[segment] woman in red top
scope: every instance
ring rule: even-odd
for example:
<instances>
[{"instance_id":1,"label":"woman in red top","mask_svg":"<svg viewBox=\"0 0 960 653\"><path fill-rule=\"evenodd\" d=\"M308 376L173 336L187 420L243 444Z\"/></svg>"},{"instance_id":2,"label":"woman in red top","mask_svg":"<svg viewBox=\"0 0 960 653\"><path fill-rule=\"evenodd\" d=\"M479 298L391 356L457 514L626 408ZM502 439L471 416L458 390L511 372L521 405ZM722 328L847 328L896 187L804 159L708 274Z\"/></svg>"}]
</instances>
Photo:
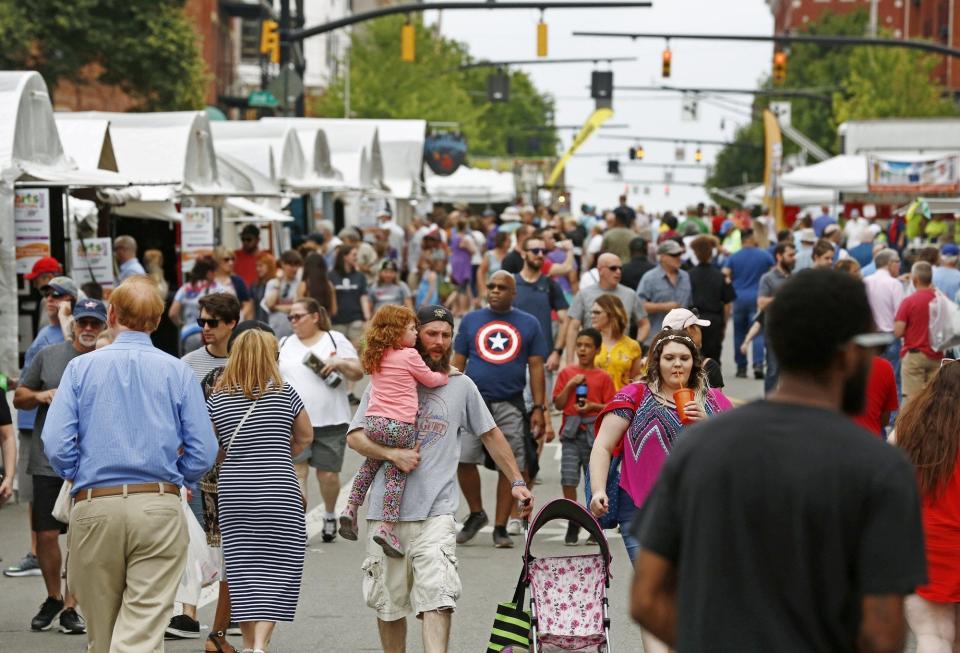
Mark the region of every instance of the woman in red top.
<instances>
[{"instance_id":1,"label":"woman in red top","mask_svg":"<svg viewBox=\"0 0 960 653\"><path fill-rule=\"evenodd\" d=\"M951 362L942 366L927 386L913 396L896 420L896 441L914 463L922 499L922 513L929 582L906 600L906 614L909 625L918 639L918 653L954 651L960 617L960 495L960 407L956 400L960 393L960 365Z\"/></svg>"}]
</instances>

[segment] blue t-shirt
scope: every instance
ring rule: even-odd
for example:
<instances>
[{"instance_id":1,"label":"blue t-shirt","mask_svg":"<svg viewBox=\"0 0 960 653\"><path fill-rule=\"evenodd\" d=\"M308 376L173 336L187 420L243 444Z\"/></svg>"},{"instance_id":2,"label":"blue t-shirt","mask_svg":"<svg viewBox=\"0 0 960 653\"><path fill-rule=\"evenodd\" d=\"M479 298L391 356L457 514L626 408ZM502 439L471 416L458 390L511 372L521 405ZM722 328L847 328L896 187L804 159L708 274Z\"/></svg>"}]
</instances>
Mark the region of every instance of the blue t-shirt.
<instances>
[{"instance_id":1,"label":"blue t-shirt","mask_svg":"<svg viewBox=\"0 0 960 653\"><path fill-rule=\"evenodd\" d=\"M48 325L40 329L34 340L24 355L24 364L22 369L25 371L29 368L33 359L39 351L49 345L64 342L64 337L60 325ZM23 430L32 432L38 408L27 410L17 410L17 428Z\"/></svg>"},{"instance_id":2,"label":"blue t-shirt","mask_svg":"<svg viewBox=\"0 0 960 653\"><path fill-rule=\"evenodd\" d=\"M454 351L467 359L465 374L474 381L484 399L488 401L501 401L513 399L522 395L526 382L526 371L528 359L533 356L547 357L549 352L548 344L535 317L521 310L513 309L505 313L498 313L486 307L466 314L462 320L454 342Z\"/></svg>"},{"instance_id":3,"label":"blue t-shirt","mask_svg":"<svg viewBox=\"0 0 960 653\"><path fill-rule=\"evenodd\" d=\"M949 268L942 266L936 266L933 270L933 285L953 301L960 289L960 271L955 268Z\"/></svg>"},{"instance_id":4,"label":"blue t-shirt","mask_svg":"<svg viewBox=\"0 0 960 653\"><path fill-rule=\"evenodd\" d=\"M535 283L529 283L517 272L514 276L516 281L517 289L514 305L517 309L529 313L538 319L542 333L552 344L552 311L566 310L569 306L559 285L554 280L542 275Z\"/></svg>"},{"instance_id":5,"label":"blue t-shirt","mask_svg":"<svg viewBox=\"0 0 960 653\"><path fill-rule=\"evenodd\" d=\"M753 299L757 297L760 278L776 263L773 258L767 251L754 247L744 247L729 258L726 265L732 272L732 283L738 301Z\"/></svg>"}]
</instances>

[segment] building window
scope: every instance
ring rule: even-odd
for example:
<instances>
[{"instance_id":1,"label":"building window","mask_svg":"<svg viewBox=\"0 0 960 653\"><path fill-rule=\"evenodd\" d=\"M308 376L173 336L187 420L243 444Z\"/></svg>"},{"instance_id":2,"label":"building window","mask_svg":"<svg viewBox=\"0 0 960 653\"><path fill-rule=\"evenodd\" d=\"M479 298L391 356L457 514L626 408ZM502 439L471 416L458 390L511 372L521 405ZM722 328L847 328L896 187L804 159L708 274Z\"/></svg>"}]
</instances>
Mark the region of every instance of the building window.
<instances>
[{"instance_id":1,"label":"building window","mask_svg":"<svg viewBox=\"0 0 960 653\"><path fill-rule=\"evenodd\" d=\"M241 18L240 51L240 59L241 63L252 64L258 64L260 60L259 45L260 47L260 21L257 19L249 19Z\"/></svg>"}]
</instances>

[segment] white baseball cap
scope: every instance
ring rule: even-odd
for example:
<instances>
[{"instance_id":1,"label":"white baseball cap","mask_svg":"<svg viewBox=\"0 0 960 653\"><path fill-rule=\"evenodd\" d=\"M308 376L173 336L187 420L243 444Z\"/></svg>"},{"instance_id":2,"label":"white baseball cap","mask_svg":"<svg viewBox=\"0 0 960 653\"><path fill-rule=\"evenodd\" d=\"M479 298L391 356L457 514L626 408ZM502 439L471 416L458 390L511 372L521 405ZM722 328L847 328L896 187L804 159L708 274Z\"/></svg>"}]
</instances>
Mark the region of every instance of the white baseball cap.
<instances>
[{"instance_id":1,"label":"white baseball cap","mask_svg":"<svg viewBox=\"0 0 960 653\"><path fill-rule=\"evenodd\" d=\"M711 322L707 320L701 319L689 309L681 308L677 308L668 312L664 318L662 325L664 329L668 328L676 330L682 330L694 325L705 327L710 326Z\"/></svg>"}]
</instances>

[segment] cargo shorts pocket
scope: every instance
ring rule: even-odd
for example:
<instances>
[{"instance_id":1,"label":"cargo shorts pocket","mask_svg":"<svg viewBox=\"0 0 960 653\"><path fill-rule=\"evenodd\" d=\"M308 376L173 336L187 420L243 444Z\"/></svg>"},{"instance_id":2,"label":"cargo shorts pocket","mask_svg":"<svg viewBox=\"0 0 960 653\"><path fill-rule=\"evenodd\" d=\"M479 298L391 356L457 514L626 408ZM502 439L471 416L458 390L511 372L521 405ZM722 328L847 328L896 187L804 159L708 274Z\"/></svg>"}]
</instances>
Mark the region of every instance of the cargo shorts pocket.
<instances>
[{"instance_id":1,"label":"cargo shorts pocket","mask_svg":"<svg viewBox=\"0 0 960 653\"><path fill-rule=\"evenodd\" d=\"M361 569L363 575L362 586L362 591L366 605L370 608L378 610L382 609L386 604L386 591L384 584L382 561L379 557L371 556L364 560Z\"/></svg>"},{"instance_id":2,"label":"cargo shorts pocket","mask_svg":"<svg viewBox=\"0 0 960 653\"><path fill-rule=\"evenodd\" d=\"M462 588L461 580L458 571L458 561L455 550L456 546L454 543L440 545L441 556L440 561L442 567L441 574L441 591L442 595L455 601L459 598Z\"/></svg>"}]
</instances>

